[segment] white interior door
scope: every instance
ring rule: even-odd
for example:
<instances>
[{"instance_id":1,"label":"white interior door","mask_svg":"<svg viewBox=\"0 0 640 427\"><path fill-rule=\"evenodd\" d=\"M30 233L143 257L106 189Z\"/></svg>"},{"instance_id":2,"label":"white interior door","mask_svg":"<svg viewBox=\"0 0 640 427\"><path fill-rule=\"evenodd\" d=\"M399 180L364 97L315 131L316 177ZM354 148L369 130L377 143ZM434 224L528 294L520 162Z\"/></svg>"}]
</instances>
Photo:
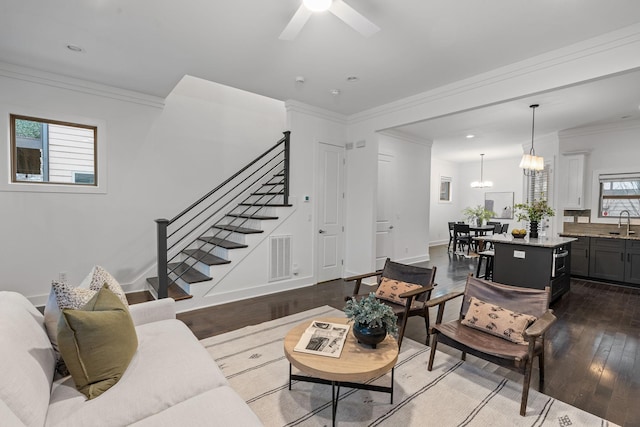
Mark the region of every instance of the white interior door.
<instances>
[{"instance_id":1,"label":"white interior door","mask_svg":"<svg viewBox=\"0 0 640 427\"><path fill-rule=\"evenodd\" d=\"M317 239L317 272L318 282L328 281L342 277L344 242L343 214L344 192L344 148L324 143L318 143L318 192L317 215L318 220Z\"/></svg>"},{"instance_id":2,"label":"white interior door","mask_svg":"<svg viewBox=\"0 0 640 427\"><path fill-rule=\"evenodd\" d=\"M394 245L393 236L394 223L393 222L393 180L394 174L392 169L394 168L393 156L384 154L378 154L378 175L377 198L376 231L376 269L381 269L384 265L386 258L394 259L393 249Z\"/></svg>"}]
</instances>

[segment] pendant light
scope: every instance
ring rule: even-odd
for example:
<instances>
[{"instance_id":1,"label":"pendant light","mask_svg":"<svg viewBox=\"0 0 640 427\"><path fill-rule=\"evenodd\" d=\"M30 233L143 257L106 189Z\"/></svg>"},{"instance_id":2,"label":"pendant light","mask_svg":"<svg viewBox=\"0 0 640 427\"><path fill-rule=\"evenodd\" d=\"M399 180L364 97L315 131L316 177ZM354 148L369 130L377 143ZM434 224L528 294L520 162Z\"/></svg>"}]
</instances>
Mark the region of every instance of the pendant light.
<instances>
[{"instance_id":1,"label":"pendant light","mask_svg":"<svg viewBox=\"0 0 640 427\"><path fill-rule=\"evenodd\" d=\"M529 106L532 110L532 127L531 148L528 154L524 154L520 163L519 167L523 169L523 173L527 176L531 176L540 171L544 170L544 159L540 156L536 156L534 145L535 114L535 110L540 104L533 104Z\"/></svg>"},{"instance_id":2,"label":"pendant light","mask_svg":"<svg viewBox=\"0 0 640 427\"><path fill-rule=\"evenodd\" d=\"M480 181L475 181L471 183L471 187L474 188L479 188L492 187L493 183L490 181L484 181L483 176L483 160L484 154L480 154L481 158L480 179Z\"/></svg>"}]
</instances>

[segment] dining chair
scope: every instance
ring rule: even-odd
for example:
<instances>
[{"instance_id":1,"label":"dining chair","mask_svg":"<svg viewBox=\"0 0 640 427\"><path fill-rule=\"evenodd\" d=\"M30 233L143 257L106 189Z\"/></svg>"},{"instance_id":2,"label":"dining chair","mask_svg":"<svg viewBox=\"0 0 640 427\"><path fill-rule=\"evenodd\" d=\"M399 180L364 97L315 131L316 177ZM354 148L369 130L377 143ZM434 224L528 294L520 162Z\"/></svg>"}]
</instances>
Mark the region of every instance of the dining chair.
<instances>
[{"instance_id":1,"label":"dining chair","mask_svg":"<svg viewBox=\"0 0 640 427\"><path fill-rule=\"evenodd\" d=\"M466 244L467 248L467 254L471 253L470 252L470 248L472 241L468 224L454 224L454 251L458 250L463 251L463 248Z\"/></svg>"},{"instance_id":2,"label":"dining chair","mask_svg":"<svg viewBox=\"0 0 640 427\"><path fill-rule=\"evenodd\" d=\"M501 233L507 233L509 228L509 224L508 223L504 223L506 224L503 224L501 229Z\"/></svg>"},{"instance_id":3,"label":"dining chair","mask_svg":"<svg viewBox=\"0 0 640 427\"><path fill-rule=\"evenodd\" d=\"M455 222L448 222L449 234L449 240L447 252L450 252L450 249L452 244L454 240L454 228ZM454 247L454 252L455 250L455 245Z\"/></svg>"}]
</instances>

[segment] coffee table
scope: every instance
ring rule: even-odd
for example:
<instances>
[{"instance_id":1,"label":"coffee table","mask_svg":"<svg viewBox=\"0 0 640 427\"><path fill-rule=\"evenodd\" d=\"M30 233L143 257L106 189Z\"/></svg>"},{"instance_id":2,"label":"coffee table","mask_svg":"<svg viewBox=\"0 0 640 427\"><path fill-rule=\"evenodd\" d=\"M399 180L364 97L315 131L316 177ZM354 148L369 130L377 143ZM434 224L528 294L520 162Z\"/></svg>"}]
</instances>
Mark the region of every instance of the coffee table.
<instances>
[{"instance_id":1,"label":"coffee table","mask_svg":"<svg viewBox=\"0 0 640 427\"><path fill-rule=\"evenodd\" d=\"M284 340L284 352L290 363L289 368L289 391L293 380L324 384L330 384L332 388L332 426L336 424L336 414L341 386L345 387L389 393L393 402L394 369L398 356L398 348L397 341L389 335L373 349L366 345L358 343L350 329L340 357L336 358L293 351L301 336L312 321L318 321L347 324L348 318L322 318L305 321L293 328L286 336ZM391 370L391 386L369 385L368 381L385 374ZM307 375L292 374L292 366L294 366Z\"/></svg>"}]
</instances>

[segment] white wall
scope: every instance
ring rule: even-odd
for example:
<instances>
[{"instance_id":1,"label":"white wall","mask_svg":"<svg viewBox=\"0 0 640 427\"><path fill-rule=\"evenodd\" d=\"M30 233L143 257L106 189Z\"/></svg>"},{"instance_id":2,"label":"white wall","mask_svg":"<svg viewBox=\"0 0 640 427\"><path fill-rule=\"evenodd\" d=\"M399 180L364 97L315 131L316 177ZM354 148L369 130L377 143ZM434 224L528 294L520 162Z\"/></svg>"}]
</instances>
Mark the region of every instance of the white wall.
<instances>
[{"instance_id":1,"label":"white wall","mask_svg":"<svg viewBox=\"0 0 640 427\"><path fill-rule=\"evenodd\" d=\"M463 193L462 186L466 187L467 183L461 182L460 175L461 164L447 161L432 156L431 168L430 220L429 231L429 242L430 246L443 244L447 244L449 240L448 221L454 221L463 220L461 212L463 203L462 198ZM451 202L441 202L439 199L440 181L441 177L447 177L451 178Z\"/></svg>"},{"instance_id":2,"label":"white wall","mask_svg":"<svg viewBox=\"0 0 640 427\"><path fill-rule=\"evenodd\" d=\"M0 76L0 123L5 131L1 133L3 180L9 180L8 163L8 114L16 108L46 118L50 113L58 117L99 119L106 124L107 168L107 194L67 194L61 193L0 191L0 205L2 209L0 258L2 262L0 289L22 292L37 304L43 303L53 279L57 279L59 272L66 272L70 283L79 283L95 263L102 265L124 284L142 285L155 261L155 218L172 216L226 178L240 165L245 164L281 138L285 125L285 110L282 102L192 78L185 79L167 99L164 109L136 100L136 96L102 87L93 90L92 83L71 81L51 74L42 84L32 79Z\"/></svg>"},{"instance_id":3,"label":"white wall","mask_svg":"<svg viewBox=\"0 0 640 427\"><path fill-rule=\"evenodd\" d=\"M407 263L425 261L429 259L429 206L431 187L430 183L431 141L419 141L398 135L382 134L379 137L379 153L393 156L394 185L392 190L393 220L394 228L392 233L394 260Z\"/></svg>"}]
</instances>

